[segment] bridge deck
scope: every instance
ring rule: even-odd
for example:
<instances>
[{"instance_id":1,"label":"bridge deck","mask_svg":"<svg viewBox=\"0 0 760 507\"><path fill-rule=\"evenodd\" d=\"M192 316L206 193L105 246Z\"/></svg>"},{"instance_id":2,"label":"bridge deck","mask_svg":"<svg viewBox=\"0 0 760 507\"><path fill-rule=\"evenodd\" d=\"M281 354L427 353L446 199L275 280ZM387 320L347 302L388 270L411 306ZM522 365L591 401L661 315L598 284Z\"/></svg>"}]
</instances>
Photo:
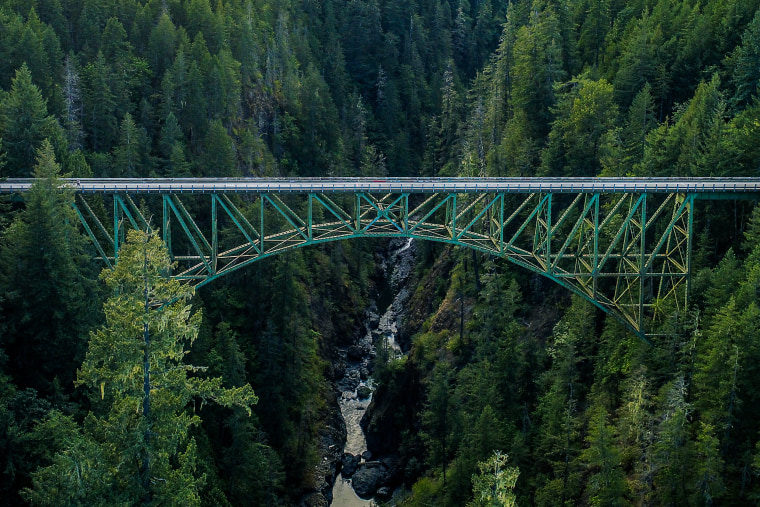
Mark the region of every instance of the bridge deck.
<instances>
[{"instance_id":1,"label":"bridge deck","mask_svg":"<svg viewBox=\"0 0 760 507\"><path fill-rule=\"evenodd\" d=\"M760 178L484 178L459 178L142 178L66 179L62 180L78 193L316 193L384 192L397 193L630 193L760 194ZM33 179L7 179L0 182L0 193L25 193L31 186Z\"/></svg>"},{"instance_id":2,"label":"bridge deck","mask_svg":"<svg viewBox=\"0 0 760 507\"><path fill-rule=\"evenodd\" d=\"M99 258L110 268L118 261L118 252L129 228L159 230L176 265L172 277L200 286L261 259L295 248L343 239L367 237L410 237L467 247L502 258L548 278L610 313L640 337L650 336L654 325L664 323L666 317L688 311L695 201L711 199L760 199L760 178L266 178L189 178L181 179L66 179L61 183L77 194L72 203ZM33 179L0 180L0 193L13 194L20 201L33 184ZM136 204L135 194L146 194Z\"/></svg>"}]
</instances>

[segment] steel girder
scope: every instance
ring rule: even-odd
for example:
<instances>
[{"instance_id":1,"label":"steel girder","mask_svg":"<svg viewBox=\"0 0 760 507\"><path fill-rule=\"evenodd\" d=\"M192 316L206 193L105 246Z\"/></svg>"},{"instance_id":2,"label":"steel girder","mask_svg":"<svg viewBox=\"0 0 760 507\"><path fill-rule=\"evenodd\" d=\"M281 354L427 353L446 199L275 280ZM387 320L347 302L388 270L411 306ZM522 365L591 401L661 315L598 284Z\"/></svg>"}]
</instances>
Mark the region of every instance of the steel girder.
<instances>
[{"instance_id":1,"label":"steel girder","mask_svg":"<svg viewBox=\"0 0 760 507\"><path fill-rule=\"evenodd\" d=\"M635 333L645 338L653 319L686 309L690 274L693 207L696 194L598 193L494 193L376 194L360 192L339 194L182 194L141 195L139 206L128 193L105 196L78 195L74 206L97 254L109 268L116 264L126 228L156 227L154 216L161 216L160 231L175 263L174 277L199 286L263 258L294 248L330 241L362 237L409 237L443 242L469 247L510 261L549 278L618 318Z\"/></svg>"}]
</instances>

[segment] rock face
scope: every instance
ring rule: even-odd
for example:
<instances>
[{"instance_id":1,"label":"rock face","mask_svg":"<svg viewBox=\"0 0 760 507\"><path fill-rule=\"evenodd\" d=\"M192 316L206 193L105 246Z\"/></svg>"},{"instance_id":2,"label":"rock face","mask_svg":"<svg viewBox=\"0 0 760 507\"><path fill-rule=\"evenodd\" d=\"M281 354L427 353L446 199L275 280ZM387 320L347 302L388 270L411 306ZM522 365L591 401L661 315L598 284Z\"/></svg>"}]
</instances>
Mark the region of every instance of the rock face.
<instances>
[{"instance_id":1,"label":"rock face","mask_svg":"<svg viewBox=\"0 0 760 507\"><path fill-rule=\"evenodd\" d=\"M303 499L300 505L303 507L328 507L329 504L326 498L319 492L316 492L309 495Z\"/></svg>"},{"instance_id":2,"label":"rock face","mask_svg":"<svg viewBox=\"0 0 760 507\"><path fill-rule=\"evenodd\" d=\"M371 498L375 493L383 478L383 470L378 466L369 466L366 463L359 466L352 479L352 485L354 490L359 497L366 499Z\"/></svg>"},{"instance_id":3,"label":"rock face","mask_svg":"<svg viewBox=\"0 0 760 507\"><path fill-rule=\"evenodd\" d=\"M353 493L364 499L370 499L377 494L378 488L384 489L378 496L386 499L392 495L392 487L398 483L398 457L389 460L387 456L393 453L394 448L387 449L376 458L373 453L367 450L367 442L362 427L367 428L363 417L374 396L374 386L371 377L376 361L386 361L403 356L404 352L395 340L401 326L401 317L411 293L406 285L413 272L414 262L414 247L410 239L392 241L386 254L378 257L382 263L383 282L378 294L366 312L364 329L347 348L341 350L341 358L345 367L345 375L336 381L340 394L340 407L347 430L346 442L340 459L341 477L350 478L353 494L343 486L335 489L337 503L354 497Z\"/></svg>"},{"instance_id":4,"label":"rock face","mask_svg":"<svg viewBox=\"0 0 760 507\"><path fill-rule=\"evenodd\" d=\"M332 501L332 489L341 464L342 450L346 441L346 428L343 417L341 417L339 403L336 390L328 390L326 402L329 409L328 416L325 420L325 425L320 431L319 447L322 458L316 465L312 471L312 478L313 490L305 492L298 505L309 507L329 506ZM335 368L345 367L336 360Z\"/></svg>"},{"instance_id":5,"label":"rock face","mask_svg":"<svg viewBox=\"0 0 760 507\"><path fill-rule=\"evenodd\" d=\"M349 347L347 351L347 356L349 360L354 361L361 361L367 352L364 348L359 345L354 344Z\"/></svg>"}]
</instances>

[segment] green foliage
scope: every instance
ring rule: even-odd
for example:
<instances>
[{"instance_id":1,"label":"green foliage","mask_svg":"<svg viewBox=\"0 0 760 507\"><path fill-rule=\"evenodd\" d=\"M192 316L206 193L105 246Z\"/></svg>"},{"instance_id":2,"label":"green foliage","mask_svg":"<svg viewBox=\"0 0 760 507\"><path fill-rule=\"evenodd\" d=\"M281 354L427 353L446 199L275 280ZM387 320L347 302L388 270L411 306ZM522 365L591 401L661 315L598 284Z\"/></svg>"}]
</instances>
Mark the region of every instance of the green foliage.
<instances>
[{"instance_id":1,"label":"green foliage","mask_svg":"<svg viewBox=\"0 0 760 507\"><path fill-rule=\"evenodd\" d=\"M34 486L24 494L34 504L54 505L92 502L100 504L145 502L159 504L178 501L197 505L204 478L195 476L197 451L194 439L189 436L189 429L200 423L200 418L187 409L193 399L201 402L208 400L227 406L237 405L246 409L257 400L249 385L224 389L221 377L207 378L197 375L204 369L184 363L185 349L196 339L201 314L192 313L187 301L193 292L166 276L172 266L165 248L155 233L131 231L120 253L120 261L114 270L105 270L101 276L114 295L103 304L106 324L91 335L86 358L78 373L78 384L88 387L94 409L86 417L82 432L74 431L66 448L56 455L51 466L41 469L34 474Z\"/></svg>"},{"instance_id":2,"label":"green foliage","mask_svg":"<svg viewBox=\"0 0 760 507\"><path fill-rule=\"evenodd\" d=\"M727 58L727 65L731 72L731 84L735 90L731 102L736 106L746 105L757 92L760 79L758 72L760 65L760 11L758 11L742 35L742 42Z\"/></svg>"},{"instance_id":3,"label":"green foliage","mask_svg":"<svg viewBox=\"0 0 760 507\"><path fill-rule=\"evenodd\" d=\"M487 460L478 464L481 473L472 476L474 500L467 506L498 507L512 507L516 505L516 497L512 491L517 481L520 471L514 467L505 467L509 457L499 451L495 451L492 457Z\"/></svg>"},{"instance_id":4,"label":"green foliage","mask_svg":"<svg viewBox=\"0 0 760 507\"><path fill-rule=\"evenodd\" d=\"M516 32L514 47L514 73L512 91L515 108L524 110L529 116L531 123L531 134L544 135L550 116L550 108L554 102L554 85L564 77L563 62L564 58L560 35L560 23L553 5L541 0L536 0L532 5L530 21Z\"/></svg>"},{"instance_id":5,"label":"green foliage","mask_svg":"<svg viewBox=\"0 0 760 507\"><path fill-rule=\"evenodd\" d=\"M58 149L63 135L54 117L48 114L47 104L39 89L32 81L32 75L25 63L16 72L10 92L5 96L0 105L0 137L3 141L2 147L5 154L5 170L3 174L18 177L27 177L31 175L37 151L41 147L43 140L48 139Z\"/></svg>"},{"instance_id":6,"label":"green foliage","mask_svg":"<svg viewBox=\"0 0 760 507\"><path fill-rule=\"evenodd\" d=\"M557 106L553 112L556 118L549 136L549 142L542 161L542 174L557 175L561 173L565 175L590 176L600 173L598 162L608 140L608 134L617 124L617 107L613 100L613 86L604 80L594 81L583 78L557 86L558 95ZM557 160L559 153L564 153L564 159Z\"/></svg>"},{"instance_id":7,"label":"green foliage","mask_svg":"<svg viewBox=\"0 0 760 507\"><path fill-rule=\"evenodd\" d=\"M145 175L146 164L145 155L148 151L147 146L147 137L144 131L138 129L131 114L127 113L124 117L120 128L119 137L119 143L114 150L113 162L114 160L113 177L135 177L141 175Z\"/></svg>"},{"instance_id":8,"label":"green foliage","mask_svg":"<svg viewBox=\"0 0 760 507\"><path fill-rule=\"evenodd\" d=\"M84 238L80 236L76 228L77 218L72 207L73 193L60 185L60 167L55 158L52 145L45 139L38 153L34 174L38 179L26 197L26 208L16 216L3 234L0 246L0 257L5 268L0 276L3 298L1 305L5 332L0 342L9 356L9 370L21 388L32 387L47 394L51 392L55 377L69 392L75 368L83 358L84 337L97 316L96 310L88 306L88 301L95 301L94 272L85 248Z\"/></svg>"},{"instance_id":9,"label":"green foliage","mask_svg":"<svg viewBox=\"0 0 760 507\"><path fill-rule=\"evenodd\" d=\"M143 491L140 378L125 370L100 384L95 369L86 370L91 399L71 390L76 366L82 362L88 334L102 316L88 251L75 225L70 192L54 183L62 171L74 176L262 176L396 175L756 176L760 154L757 1L431 1L323 0L319 2L102 1L12 0L0 5L0 176L44 175L24 204L3 204L0 280L2 390L0 404L5 450L3 492L20 504L16 489L31 485L30 472L40 465L32 495L64 482L73 504L80 494L129 504L128 491ZM548 288L549 283L477 257L451 255L449 269L429 270L435 256L449 251L419 246L421 284L416 291L410 356L377 368L378 396L389 396L393 408L372 414L371 430L389 434L383 445L402 455L404 481L414 483L410 505L467 503L476 468L497 448L509 453L522 474L513 492L520 503L546 505L589 503L750 503L759 496L756 481L749 481L760 435L759 354L754 338L760 316L757 216L750 218L749 205L699 204L693 262L701 271L692 279L690 309L668 320L667 335L645 346L582 302ZM165 451L151 468L174 486L173 502L270 505L293 502L310 484L328 399L324 360L354 333L373 287L373 244L355 242L272 259L203 289L204 323L186 314L199 331L188 360L210 366L214 382L173 362L165 382L189 381L172 395L157 392L153 412L178 413L176 430L149 440ZM262 400L250 418L242 407L226 408L200 402L252 383ZM109 486L126 448L135 450L116 487ZM139 357L137 338L113 360ZM71 471L84 473L90 489L80 492ZM158 480L155 501L164 493Z\"/></svg>"},{"instance_id":10,"label":"green foliage","mask_svg":"<svg viewBox=\"0 0 760 507\"><path fill-rule=\"evenodd\" d=\"M624 473L620 466L620 455L614 440L614 428L607 424L607 412L602 406L591 410L591 420L589 426L589 433L586 439L588 447L583 453L582 458L588 465L592 473L588 481L588 493L591 505L602 505L607 506L622 505L626 503L624 497L626 487L625 486Z\"/></svg>"}]
</instances>

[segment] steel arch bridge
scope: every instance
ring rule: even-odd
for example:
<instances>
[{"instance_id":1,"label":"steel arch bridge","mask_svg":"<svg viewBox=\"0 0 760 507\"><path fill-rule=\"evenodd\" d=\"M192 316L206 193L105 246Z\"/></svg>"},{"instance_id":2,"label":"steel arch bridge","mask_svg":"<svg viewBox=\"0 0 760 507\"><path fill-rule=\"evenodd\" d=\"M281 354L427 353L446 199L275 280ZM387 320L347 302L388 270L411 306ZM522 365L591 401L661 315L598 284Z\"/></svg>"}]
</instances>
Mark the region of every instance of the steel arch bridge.
<instances>
[{"instance_id":1,"label":"steel arch bridge","mask_svg":"<svg viewBox=\"0 0 760 507\"><path fill-rule=\"evenodd\" d=\"M337 240L366 237L405 237L437 241L472 248L507 260L550 279L619 319L634 333L645 339L653 318L686 309L690 285L694 208L697 199L759 199L760 178L713 179L641 178L482 178L378 179L356 178L286 179L233 178L229 179L101 179L61 180L76 194L74 207L103 264L113 267L128 228L159 228L176 266L172 277L200 286L266 257L295 248ZM7 180L0 183L0 193L24 193L34 180Z\"/></svg>"}]
</instances>

